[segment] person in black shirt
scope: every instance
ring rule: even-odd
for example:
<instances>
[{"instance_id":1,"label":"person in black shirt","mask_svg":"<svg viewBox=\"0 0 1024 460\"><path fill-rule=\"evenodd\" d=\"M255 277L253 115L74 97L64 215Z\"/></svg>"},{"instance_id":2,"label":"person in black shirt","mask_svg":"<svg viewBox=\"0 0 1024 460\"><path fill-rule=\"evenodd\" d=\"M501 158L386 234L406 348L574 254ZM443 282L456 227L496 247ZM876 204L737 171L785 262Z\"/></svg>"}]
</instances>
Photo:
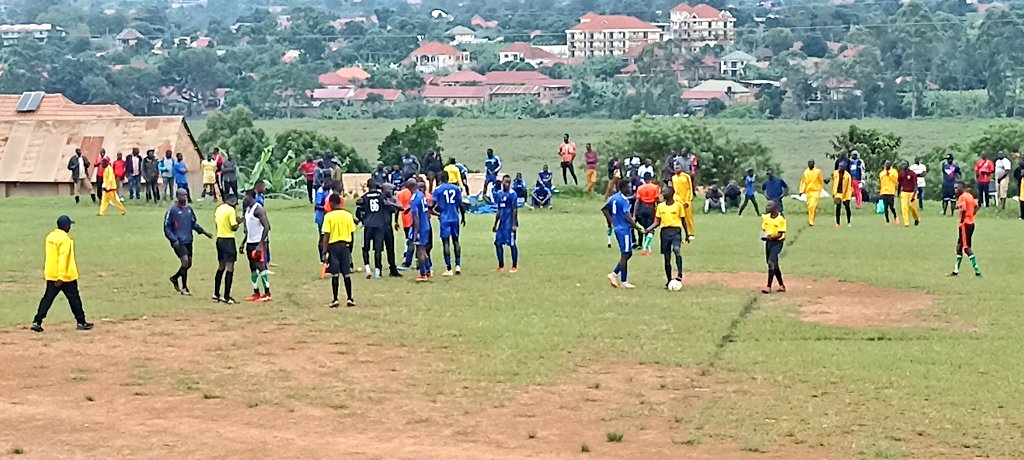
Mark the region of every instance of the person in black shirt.
<instances>
[{"instance_id":1,"label":"person in black shirt","mask_svg":"<svg viewBox=\"0 0 1024 460\"><path fill-rule=\"evenodd\" d=\"M426 172L428 187L428 192L432 192L437 183L437 179L440 173L443 169L443 163L441 155L436 150L432 150L425 156L423 167ZM401 188L401 184L396 186L396 188Z\"/></svg>"},{"instance_id":2,"label":"person in black shirt","mask_svg":"<svg viewBox=\"0 0 1024 460\"><path fill-rule=\"evenodd\" d=\"M386 234L391 222L391 210L381 190L381 185L371 178L368 182L368 192L357 200L356 220L362 223L364 230L362 253L364 264L364 270L367 279L374 277L378 279L381 277L382 265L382 253ZM374 254L374 269L372 272L369 263L369 251L372 243Z\"/></svg>"},{"instance_id":3,"label":"person in black shirt","mask_svg":"<svg viewBox=\"0 0 1024 460\"><path fill-rule=\"evenodd\" d=\"M383 184L389 182L389 173L384 163L378 163L377 167L371 174L371 178L378 184Z\"/></svg>"}]
</instances>

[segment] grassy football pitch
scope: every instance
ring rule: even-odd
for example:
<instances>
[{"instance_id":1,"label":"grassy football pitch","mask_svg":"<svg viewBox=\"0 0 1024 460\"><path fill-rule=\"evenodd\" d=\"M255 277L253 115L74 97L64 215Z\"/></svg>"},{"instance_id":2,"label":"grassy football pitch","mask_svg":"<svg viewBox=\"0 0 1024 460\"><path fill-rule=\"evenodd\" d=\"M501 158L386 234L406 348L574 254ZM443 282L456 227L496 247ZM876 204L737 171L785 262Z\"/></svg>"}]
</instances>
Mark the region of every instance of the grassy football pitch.
<instances>
[{"instance_id":1,"label":"grassy football pitch","mask_svg":"<svg viewBox=\"0 0 1024 460\"><path fill-rule=\"evenodd\" d=\"M520 273L496 273L490 215L471 216L463 234L463 275L416 285L412 279L354 280L357 309L328 310L329 283L319 279L312 212L303 202L270 201L274 302L225 306L209 301L216 258L213 242L197 238L190 284L194 298L177 296L166 281L178 264L160 228L165 208L128 203L129 216L95 217L95 206L64 198L0 200L0 232L6 247L0 254L0 348L7 364L0 399L10 417L0 417L0 449L41 458L93 456L127 457L540 458L947 458L1023 456L1024 400L1017 395L1023 376L1019 282L1024 247L1014 242L1024 223L982 210L974 243L985 277L975 280L965 259L960 278L947 278L954 260L955 223L929 201L920 227L891 227L867 209L855 212L853 227L832 228L831 209L820 212L818 227L808 227L801 203L787 200L790 234L781 261L790 293L763 296L764 264L758 217L697 213L697 241L683 249L687 279L681 292L665 292L661 256L633 257L629 275L638 290L611 290L605 278L618 256L607 247L600 199L555 200L555 210L520 210ZM59 297L40 336L26 330L42 291L42 241L62 212L74 218L83 299L95 331L75 334L66 302ZM240 299L249 294L248 275L239 263L233 296ZM213 204L196 204L201 225L213 229ZM442 261L439 241L433 251L437 266Z\"/></svg>"}]
</instances>

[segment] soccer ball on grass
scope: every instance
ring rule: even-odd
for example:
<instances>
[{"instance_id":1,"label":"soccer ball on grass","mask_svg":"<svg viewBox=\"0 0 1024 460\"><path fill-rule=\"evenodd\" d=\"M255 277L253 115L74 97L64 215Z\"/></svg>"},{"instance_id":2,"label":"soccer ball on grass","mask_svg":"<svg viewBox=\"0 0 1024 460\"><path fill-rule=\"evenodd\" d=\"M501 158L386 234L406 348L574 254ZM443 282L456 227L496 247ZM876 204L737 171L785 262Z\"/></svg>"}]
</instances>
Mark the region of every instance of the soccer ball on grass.
<instances>
[{"instance_id":1,"label":"soccer ball on grass","mask_svg":"<svg viewBox=\"0 0 1024 460\"><path fill-rule=\"evenodd\" d=\"M668 283L667 289L671 291L680 291L683 285L681 281L679 280L673 280Z\"/></svg>"}]
</instances>

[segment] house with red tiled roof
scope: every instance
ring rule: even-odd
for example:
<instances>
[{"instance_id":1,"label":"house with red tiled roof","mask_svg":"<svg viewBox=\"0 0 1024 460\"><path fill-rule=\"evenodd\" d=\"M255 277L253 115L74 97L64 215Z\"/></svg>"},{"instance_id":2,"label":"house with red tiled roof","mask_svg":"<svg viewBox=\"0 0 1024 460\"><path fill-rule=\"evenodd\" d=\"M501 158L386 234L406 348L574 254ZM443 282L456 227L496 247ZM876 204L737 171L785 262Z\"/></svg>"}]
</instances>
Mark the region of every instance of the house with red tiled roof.
<instances>
[{"instance_id":1,"label":"house with red tiled roof","mask_svg":"<svg viewBox=\"0 0 1024 460\"><path fill-rule=\"evenodd\" d=\"M489 85L504 85L527 84L542 81L550 80L550 77L537 71L493 71L485 74L485 82Z\"/></svg>"},{"instance_id":2,"label":"house with red tiled roof","mask_svg":"<svg viewBox=\"0 0 1024 460\"><path fill-rule=\"evenodd\" d=\"M426 86L423 90L422 96L425 101L432 104L453 107L461 107L478 105L488 101L490 90L487 86Z\"/></svg>"},{"instance_id":3,"label":"house with red tiled roof","mask_svg":"<svg viewBox=\"0 0 1024 460\"><path fill-rule=\"evenodd\" d=\"M550 62L557 61L558 57L551 53L523 42L514 42L498 52L499 59L499 63L516 62L525 62L535 67L541 67Z\"/></svg>"},{"instance_id":4,"label":"house with red tiled roof","mask_svg":"<svg viewBox=\"0 0 1024 460\"><path fill-rule=\"evenodd\" d=\"M712 46L721 45L726 46L734 44L736 37L735 18L727 11L722 11L703 3L693 6L683 2L670 11L670 31L673 39L681 43L684 49L692 51L698 51L705 46Z\"/></svg>"},{"instance_id":5,"label":"house with red tiled roof","mask_svg":"<svg viewBox=\"0 0 1024 460\"><path fill-rule=\"evenodd\" d=\"M663 37L662 30L656 26L631 16L617 15L600 15L593 13L588 13L580 18L580 23L565 31L570 58L579 57L586 58L600 56L620 56L625 54L632 48L662 41Z\"/></svg>"},{"instance_id":6,"label":"house with red tiled roof","mask_svg":"<svg viewBox=\"0 0 1024 460\"><path fill-rule=\"evenodd\" d=\"M321 74L318 78L318 82L325 87L336 87L356 85L364 82L369 79L370 74L360 67L344 67L332 72Z\"/></svg>"},{"instance_id":7,"label":"house with red tiled roof","mask_svg":"<svg viewBox=\"0 0 1024 460\"><path fill-rule=\"evenodd\" d=\"M427 41L421 43L419 47L410 54L410 58L415 64L417 71L425 73L432 73L440 71L453 70L458 70L470 63L470 53L462 51L450 45L434 41Z\"/></svg>"},{"instance_id":8,"label":"house with red tiled roof","mask_svg":"<svg viewBox=\"0 0 1024 460\"><path fill-rule=\"evenodd\" d=\"M470 23L474 26L483 29L494 29L499 26L499 22L495 20L487 20L479 15L474 15L471 19Z\"/></svg>"},{"instance_id":9,"label":"house with red tiled roof","mask_svg":"<svg viewBox=\"0 0 1024 460\"><path fill-rule=\"evenodd\" d=\"M484 76L472 70L462 70L440 78L435 82L442 86L466 86L483 85L486 80Z\"/></svg>"},{"instance_id":10,"label":"house with red tiled roof","mask_svg":"<svg viewBox=\"0 0 1024 460\"><path fill-rule=\"evenodd\" d=\"M211 38L207 37L200 37L190 43L188 47L195 48L205 48L210 47L214 45L214 43Z\"/></svg>"}]
</instances>

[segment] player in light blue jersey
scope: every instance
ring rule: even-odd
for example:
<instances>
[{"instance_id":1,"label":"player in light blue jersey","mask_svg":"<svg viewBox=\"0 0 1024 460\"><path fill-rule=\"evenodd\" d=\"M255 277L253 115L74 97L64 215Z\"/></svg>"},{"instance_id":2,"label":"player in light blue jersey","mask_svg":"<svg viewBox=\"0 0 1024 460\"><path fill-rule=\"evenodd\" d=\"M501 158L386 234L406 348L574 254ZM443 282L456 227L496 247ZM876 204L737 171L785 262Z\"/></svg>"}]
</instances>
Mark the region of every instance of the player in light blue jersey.
<instances>
[{"instance_id":1,"label":"player in light blue jersey","mask_svg":"<svg viewBox=\"0 0 1024 460\"><path fill-rule=\"evenodd\" d=\"M499 186L498 175L500 173L502 166L501 162L498 156L494 154L493 149L488 148L486 154L487 156L484 162L485 170L485 180L482 194L486 197L489 187L493 187L495 189Z\"/></svg>"},{"instance_id":2,"label":"player in light blue jersey","mask_svg":"<svg viewBox=\"0 0 1024 460\"><path fill-rule=\"evenodd\" d=\"M518 217L517 194L511 188L511 179L510 175L503 175L500 189L493 192L494 200L497 211L492 229L495 234L494 242L498 263L497 272L504 271L505 263L503 246L509 246L511 250L512 265L509 272L514 273L518 271L518 258L519 254L517 243Z\"/></svg>"},{"instance_id":3,"label":"player in light blue jersey","mask_svg":"<svg viewBox=\"0 0 1024 460\"><path fill-rule=\"evenodd\" d=\"M628 282L628 262L632 255L633 243L633 229L636 225L628 198L632 193L632 186L629 181L620 181L618 187L619 192L611 196L602 209L608 226L613 232L618 243L620 251L620 260L612 272L608 275L608 279L612 286L631 289L636 287Z\"/></svg>"},{"instance_id":4,"label":"player in light blue jersey","mask_svg":"<svg viewBox=\"0 0 1024 460\"><path fill-rule=\"evenodd\" d=\"M452 276L452 246L454 246L455 260L454 274L461 274L461 247L459 239L460 233L460 224L465 227L465 208L462 201L462 190L457 186L448 182L447 173L442 171L439 176L440 185L434 191L432 197L433 210L439 217L439 234L442 240L444 257L446 265L446 270L442 276Z\"/></svg>"},{"instance_id":5,"label":"player in light blue jersey","mask_svg":"<svg viewBox=\"0 0 1024 460\"><path fill-rule=\"evenodd\" d=\"M427 198L421 190L418 183L410 181L406 187L412 192L412 196L409 207L413 222L411 229L413 242L416 247L416 252L419 268L419 273L416 280L420 282L428 280L429 265L428 252L431 244L430 207L428 203Z\"/></svg>"}]
</instances>

